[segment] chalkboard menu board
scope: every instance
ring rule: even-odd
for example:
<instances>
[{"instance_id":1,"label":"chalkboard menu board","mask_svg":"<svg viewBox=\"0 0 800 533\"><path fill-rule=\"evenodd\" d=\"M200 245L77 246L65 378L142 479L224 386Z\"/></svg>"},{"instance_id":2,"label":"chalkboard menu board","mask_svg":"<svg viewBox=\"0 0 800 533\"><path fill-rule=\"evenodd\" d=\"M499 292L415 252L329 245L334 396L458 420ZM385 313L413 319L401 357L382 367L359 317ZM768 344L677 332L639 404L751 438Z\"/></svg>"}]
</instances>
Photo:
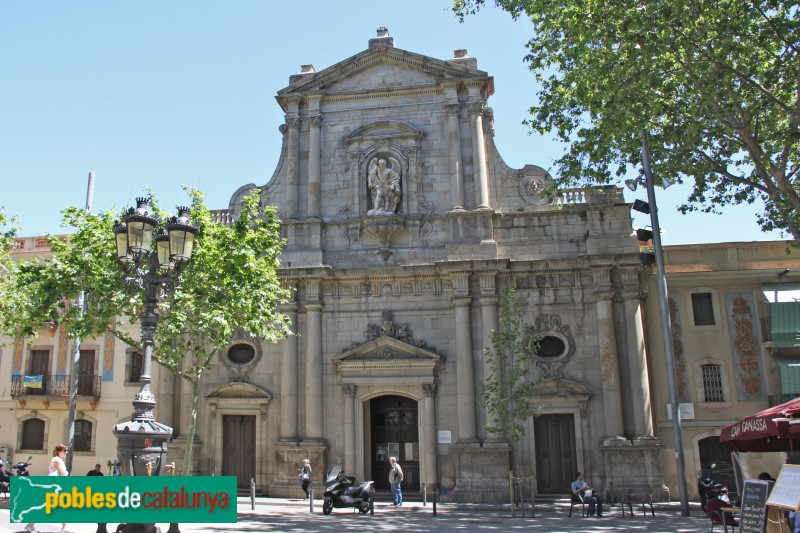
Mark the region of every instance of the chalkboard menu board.
<instances>
[{"instance_id":1,"label":"chalkboard menu board","mask_svg":"<svg viewBox=\"0 0 800 533\"><path fill-rule=\"evenodd\" d=\"M792 465L784 464L775 485L774 489L770 495L768 503L769 505L791 510L796 510L800 509L800 465Z\"/></svg>"},{"instance_id":2,"label":"chalkboard menu board","mask_svg":"<svg viewBox=\"0 0 800 533\"><path fill-rule=\"evenodd\" d=\"M764 533L766 521L766 509L768 497L772 483L771 481L753 480L745 480L743 490L741 508L739 533Z\"/></svg>"}]
</instances>

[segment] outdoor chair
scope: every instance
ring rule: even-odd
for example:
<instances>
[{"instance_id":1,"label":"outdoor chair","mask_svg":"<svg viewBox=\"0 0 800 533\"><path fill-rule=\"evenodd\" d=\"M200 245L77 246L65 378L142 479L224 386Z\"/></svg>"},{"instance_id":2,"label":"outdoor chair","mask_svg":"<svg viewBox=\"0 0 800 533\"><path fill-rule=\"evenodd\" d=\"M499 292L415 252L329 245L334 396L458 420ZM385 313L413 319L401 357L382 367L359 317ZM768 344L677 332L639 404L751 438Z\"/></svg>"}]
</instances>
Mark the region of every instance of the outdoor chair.
<instances>
[{"instance_id":1,"label":"outdoor chair","mask_svg":"<svg viewBox=\"0 0 800 533\"><path fill-rule=\"evenodd\" d=\"M731 512L727 511L722 511L722 508L729 506L729 504L717 498L710 498L706 505L706 510L711 522L711 528L709 533L713 533L714 527L716 525L723 525L725 533L728 533L728 526L731 526L731 533L735 533L739 523Z\"/></svg>"},{"instance_id":2,"label":"outdoor chair","mask_svg":"<svg viewBox=\"0 0 800 533\"><path fill-rule=\"evenodd\" d=\"M575 494L570 489L570 504L569 517L572 517L573 507L579 504L581 507L581 516L584 517L586 516L586 503L582 497L581 493Z\"/></svg>"}]
</instances>

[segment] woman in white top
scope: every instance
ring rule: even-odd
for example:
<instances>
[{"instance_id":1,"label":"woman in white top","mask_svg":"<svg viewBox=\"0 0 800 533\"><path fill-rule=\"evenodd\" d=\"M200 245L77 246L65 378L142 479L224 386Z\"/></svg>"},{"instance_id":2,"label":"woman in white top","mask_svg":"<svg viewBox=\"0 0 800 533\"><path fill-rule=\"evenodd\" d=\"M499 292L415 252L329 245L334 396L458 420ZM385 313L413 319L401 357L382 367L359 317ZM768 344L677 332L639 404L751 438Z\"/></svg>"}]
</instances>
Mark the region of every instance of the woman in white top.
<instances>
[{"instance_id":1,"label":"woman in white top","mask_svg":"<svg viewBox=\"0 0 800 533\"><path fill-rule=\"evenodd\" d=\"M53 476L69 476L64 460L67 453L67 446L63 444L57 444L53 453L53 457L50 462L48 468L48 475ZM25 528L26 531L30 533L35 531L34 523L30 523ZM66 532L66 524L62 522L62 533Z\"/></svg>"}]
</instances>

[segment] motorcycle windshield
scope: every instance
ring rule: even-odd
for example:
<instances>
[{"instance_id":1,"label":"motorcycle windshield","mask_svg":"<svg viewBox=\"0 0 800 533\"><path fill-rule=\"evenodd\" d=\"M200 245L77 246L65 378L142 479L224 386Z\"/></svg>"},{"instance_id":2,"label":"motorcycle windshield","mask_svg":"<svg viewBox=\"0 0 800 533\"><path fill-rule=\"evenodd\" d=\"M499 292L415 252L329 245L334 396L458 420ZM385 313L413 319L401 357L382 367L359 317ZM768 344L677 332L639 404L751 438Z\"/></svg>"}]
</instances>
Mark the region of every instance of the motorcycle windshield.
<instances>
[{"instance_id":1,"label":"motorcycle windshield","mask_svg":"<svg viewBox=\"0 0 800 533\"><path fill-rule=\"evenodd\" d=\"M329 485L335 481L340 473L341 473L341 468L337 466L334 466L329 472L326 481L326 486Z\"/></svg>"}]
</instances>

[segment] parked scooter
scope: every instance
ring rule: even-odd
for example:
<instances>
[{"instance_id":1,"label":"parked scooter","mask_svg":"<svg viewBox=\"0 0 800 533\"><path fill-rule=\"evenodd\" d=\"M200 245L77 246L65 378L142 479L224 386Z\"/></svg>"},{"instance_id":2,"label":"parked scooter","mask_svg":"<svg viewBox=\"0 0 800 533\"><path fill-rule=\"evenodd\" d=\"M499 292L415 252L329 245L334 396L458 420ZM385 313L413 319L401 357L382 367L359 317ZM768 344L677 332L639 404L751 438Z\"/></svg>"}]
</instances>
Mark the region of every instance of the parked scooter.
<instances>
[{"instance_id":1,"label":"parked scooter","mask_svg":"<svg viewBox=\"0 0 800 533\"><path fill-rule=\"evenodd\" d=\"M29 456L27 461L18 462L11 467L12 469L17 470L17 476L30 476L30 472L29 472L28 468L32 463L32 456Z\"/></svg>"},{"instance_id":2,"label":"parked scooter","mask_svg":"<svg viewBox=\"0 0 800 533\"><path fill-rule=\"evenodd\" d=\"M0 494L4 494L8 495L10 488L10 477L9 473L5 470L4 463L1 459L0 461Z\"/></svg>"},{"instance_id":3,"label":"parked scooter","mask_svg":"<svg viewBox=\"0 0 800 533\"><path fill-rule=\"evenodd\" d=\"M728 488L723 484L714 480L708 470L702 470L698 477L698 490L701 502L701 507L703 511L707 513L706 508L707 502L711 499L719 499L729 505L730 505L730 500L728 494Z\"/></svg>"},{"instance_id":4,"label":"parked scooter","mask_svg":"<svg viewBox=\"0 0 800 533\"><path fill-rule=\"evenodd\" d=\"M370 500L374 492L373 481L364 481L357 485L353 476L345 476L342 472L340 467L335 466L329 472L326 480L323 505L323 513L327 515L331 513L334 508L353 508L358 509L361 514L365 514L369 511L370 505Z\"/></svg>"}]
</instances>

